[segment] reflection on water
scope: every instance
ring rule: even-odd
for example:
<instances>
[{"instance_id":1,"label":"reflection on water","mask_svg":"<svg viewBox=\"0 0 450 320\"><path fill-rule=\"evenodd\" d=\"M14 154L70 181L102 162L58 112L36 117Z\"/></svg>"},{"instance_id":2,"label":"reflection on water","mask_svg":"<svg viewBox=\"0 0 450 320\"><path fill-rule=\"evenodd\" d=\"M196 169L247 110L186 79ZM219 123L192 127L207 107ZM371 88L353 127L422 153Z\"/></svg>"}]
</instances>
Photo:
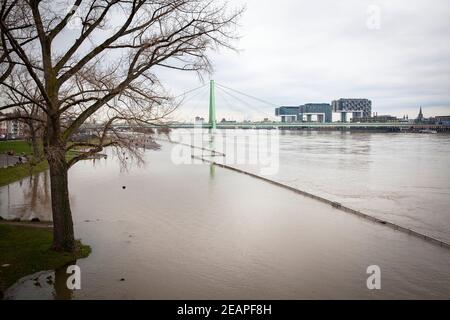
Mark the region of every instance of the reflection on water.
<instances>
[{"instance_id":1,"label":"reflection on water","mask_svg":"<svg viewBox=\"0 0 450 320\"><path fill-rule=\"evenodd\" d=\"M24 277L17 282L5 292L5 300L14 299L51 300L49 299L62 300L69 300L73 298L73 291L67 288L66 282L70 274L66 272L69 265L76 265L76 260L64 266L55 270L43 271Z\"/></svg>"},{"instance_id":2,"label":"reflection on water","mask_svg":"<svg viewBox=\"0 0 450 320\"><path fill-rule=\"evenodd\" d=\"M79 260L77 264L81 269L82 289L72 292L73 299L219 299L386 298L450 298L450 251L410 236L342 212L324 204L241 174L207 164L189 165L174 165L170 160L172 144L163 144L161 151L150 151L145 154L146 165L132 166L126 171L121 171L120 161L111 153L103 160L80 162L70 170L69 183L76 236L92 247L92 253L88 258ZM306 166L311 165L312 158L329 163L350 163L346 156L354 157L348 148L356 148L360 154L373 153L377 147L373 143L376 137L367 138L371 146L350 147L360 143L344 135L342 145L333 149L337 157L317 152L315 156L295 153L295 139L284 142L284 147L305 160ZM382 273L382 290L368 290L366 286L366 267L374 264L379 265ZM8 292L9 299L31 297L39 287L27 282ZM315 167L304 168L297 165L298 182L311 182ZM30 187L24 181L10 186L19 195L12 198L23 204L23 190ZM355 167L355 173L364 178L363 167L372 168L370 164L378 159L370 158ZM314 173L321 184L329 168ZM294 165L298 159L294 158L283 164ZM324 146L322 150L328 150L328 141L320 141ZM44 285L42 297L52 297L47 292ZM3 202L6 189L0 188ZM9 207L17 205L12 200ZM43 186L43 178L38 185Z\"/></svg>"},{"instance_id":3,"label":"reflection on water","mask_svg":"<svg viewBox=\"0 0 450 320\"><path fill-rule=\"evenodd\" d=\"M36 218L42 221L52 221L51 206L50 179L48 170L28 177L0 188L0 217L8 220L19 219L22 221L29 221ZM86 160L90 167L90 171L95 169L100 160L96 159ZM76 194L70 192L70 199L71 205L76 205ZM140 164L130 160L128 165L140 167ZM127 172L127 166L120 166L120 172ZM108 160L102 159L106 162Z\"/></svg>"},{"instance_id":4,"label":"reflection on water","mask_svg":"<svg viewBox=\"0 0 450 320\"><path fill-rule=\"evenodd\" d=\"M0 216L5 219L11 219L30 220L34 218L37 218L42 221L51 221L51 215L50 184L48 170L23 179L19 182L13 183L0 189Z\"/></svg>"},{"instance_id":5,"label":"reflection on water","mask_svg":"<svg viewBox=\"0 0 450 320\"><path fill-rule=\"evenodd\" d=\"M215 172L215 167L212 163L210 166L210 177L213 178L214 178Z\"/></svg>"}]
</instances>

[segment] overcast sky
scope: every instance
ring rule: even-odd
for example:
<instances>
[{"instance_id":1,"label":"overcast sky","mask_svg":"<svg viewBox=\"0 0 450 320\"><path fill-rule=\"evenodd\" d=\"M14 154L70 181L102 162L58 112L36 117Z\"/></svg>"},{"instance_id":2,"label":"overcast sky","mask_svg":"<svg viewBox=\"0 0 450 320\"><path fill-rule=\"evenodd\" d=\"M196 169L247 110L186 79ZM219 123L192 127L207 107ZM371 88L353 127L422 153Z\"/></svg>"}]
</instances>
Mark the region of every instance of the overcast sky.
<instances>
[{"instance_id":1,"label":"overcast sky","mask_svg":"<svg viewBox=\"0 0 450 320\"><path fill-rule=\"evenodd\" d=\"M212 76L217 82L279 105L297 105L310 102L326 102L343 97L367 98L372 100L373 111L383 114L416 117L420 105L426 116L450 114L450 1L446 0L372 0L318 0L312 1L276 0L251 0L245 1L233 0L233 4L246 5L246 11L242 17L239 32L242 37L236 44L240 50L239 54L225 50L211 55L215 70ZM273 107L255 102L247 107L218 90L217 118L260 118L265 114L273 114ZM196 75L165 72L162 76L165 85L175 94L202 85ZM207 116L207 89L186 102L185 114Z\"/></svg>"}]
</instances>

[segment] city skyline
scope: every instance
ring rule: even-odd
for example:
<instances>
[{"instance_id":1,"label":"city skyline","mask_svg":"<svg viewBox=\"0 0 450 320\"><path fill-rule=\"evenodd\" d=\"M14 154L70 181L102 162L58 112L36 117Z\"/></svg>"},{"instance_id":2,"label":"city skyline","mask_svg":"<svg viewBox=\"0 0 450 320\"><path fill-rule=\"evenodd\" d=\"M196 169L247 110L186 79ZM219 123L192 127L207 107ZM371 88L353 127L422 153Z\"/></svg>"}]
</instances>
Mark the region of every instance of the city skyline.
<instances>
[{"instance_id":1,"label":"city skyline","mask_svg":"<svg viewBox=\"0 0 450 320\"><path fill-rule=\"evenodd\" d=\"M373 111L400 117L407 115L411 118L417 116L420 106L426 117L450 114L450 47L450 23L447 18L450 13L450 2L437 0L430 6L423 0L390 2L386 1L354 1L336 2L327 0L310 3L303 1L279 1L276 6L268 1L243 1L233 0L232 5L245 4L247 9L240 23L241 39L237 43L238 53L227 50L212 53L214 71L211 78L271 102L277 105L298 105L306 103L327 103L340 98L367 98L373 101ZM161 72L163 82L175 96L201 83L195 74L176 74L166 70ZM225 112L226 106L218 103L218 117L235 118L232 112ZM261 118L249 111L247 118ZM202 100L193 99L190 104L201 104ZM207 101L204 101L204 115L207 111ZM205 76L205 83L210 78Z\"/></svg>"}]
</instances>

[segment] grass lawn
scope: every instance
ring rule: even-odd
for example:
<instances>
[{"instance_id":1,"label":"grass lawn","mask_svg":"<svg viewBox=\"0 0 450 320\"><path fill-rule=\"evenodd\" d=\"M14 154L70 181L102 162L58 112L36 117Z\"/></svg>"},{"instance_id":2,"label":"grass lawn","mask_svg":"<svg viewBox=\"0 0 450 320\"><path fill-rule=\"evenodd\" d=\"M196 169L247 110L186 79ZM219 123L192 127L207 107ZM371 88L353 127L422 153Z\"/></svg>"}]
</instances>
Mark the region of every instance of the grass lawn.
<instances>
[{"instance_id":1,"label":"grass lawn","mask_svg":"<svg viewBox=\"0 0 450 320\"><path fill-rule=\"evenodd\" d=\"M4 168L0 168L0 186L3 186L18 180L20 180L30 175L46 170L48 167L47 161L43 161L33 166L28 163L21 164ZM20 155L24 153L28 156L32 155L32 149L29 143L25 141L21 140L16 140L12 141L0 141L0 153L6 153L11 150L15 151L16 155Z\"/></svg>"},{"instance_id":2,"label":"grass lawn","mask_svg":"<svg viewBox=\"0 0 450 320\"><path fill-rule=\"evenodd\" d=\"M90 254L91 250L89 246L82 245L79 241L77 244L78 248L76 254L60 253L51 250L52 238L52 230L49 228L41 228L25 226L8 225L0 222L0 300L4 290L13 284L19 279L27 275L40 271L53 269L61 267L74 260L86 257ZM10 265L5 267L2 265Z\"/></svg>"},{"instance_id":3,"label":"grass lawn","mask_svg":"<svg viewBox=\"0 0 450 320\"><path fill-rule=\"evenodd\" d=\"M48 169L48 164L46 160L44 160L32 166L28 163L26 163L8 167L9 168L0 168L0 187L8 184L22 179L33 174L38 173L44 171ZM18 154L24 153L28 155L32 155L32 149L28 143L25 141L14 140L16 141L0 141L0 153L6 153L7 151L14 150ZM67 160L79 154L77 151L69 151L67 154Z\"/></svg>"},{"instance_id":4,"label":"grass lawn","mask_svg":"<svg viewBox=\"0 0 450 320\"><path fill-rule=\"evenodd\" d=\"M31 155L32 153L32 149L29 143L25 141L21 140L14 140L10 141L1 141L0 144L0 153L5 153L11 150L15 151L17 155L24 153L27 155Z\"/></svg>"}]
</instances>

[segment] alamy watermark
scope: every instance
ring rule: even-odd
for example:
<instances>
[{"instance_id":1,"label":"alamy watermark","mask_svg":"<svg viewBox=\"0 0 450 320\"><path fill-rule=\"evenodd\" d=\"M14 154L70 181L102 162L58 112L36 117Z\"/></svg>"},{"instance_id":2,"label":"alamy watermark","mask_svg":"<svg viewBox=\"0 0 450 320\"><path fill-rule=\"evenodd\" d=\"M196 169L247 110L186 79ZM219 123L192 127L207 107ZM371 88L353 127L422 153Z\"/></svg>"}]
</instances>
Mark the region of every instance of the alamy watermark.
<instances>
[{"instance_id":1,"label":"alamy watermark","mask_svg":"<svg viewBox=\"0 0 450 320\"><path fill-rule=\"evenodd\" d=\"M373 4L368 6L366 12L367 14L366 25L369 30L379 30L381 27L381 7Z\"/></svg>"},{"instance_id":2,"label":"alamy watermark","mask_svg":"<svg viewBox=\"0 0 450 320\"><path fill-rule=\"evenodd\" d=\"M66 285L68 289L73 290L80 290L81 288L81 270L79 266L77 265L71 265L67 267L66 273L71 275L67 277L66 284Z\"/></svg>"},{"instance_id":3,"label":"alamy watermark","mask_svg":"<svg viewBox=\"0 0 450 320\"><path fill-rule=\"evenodd\" d=\"M367 289L372 290L381 290L381 268L377 265L371 265L367 267L366 272L369 276L366 281ZM71 265L66 268L66 273L71 275L66 279L66 285L69 290L81 290L81 268L77 265Z\"/></svg>"},{"instance_id":4,"label":"alamy watermark","mask_svg":"<svg viewBox=\"0 0 450 320\"><path fill-rule=\"evenodd\" d=\"M366 272L366 273L371 275L366 279L366 285L369 290L380 289L381 289L381 270L379 266L377 265L371 265L367 267Z\"/></svg>"},{"instance_id":5,"label":"alamy watermark","mask_svg":"<svg viewBox=\"0 0 450 320\"><path fill-rule=\"evenodd\" d=\"M195 128L192 130L176 129L171 136L172 142L177 143L172 147L171 159L174 164L201 164L205 160L212 161L226 165L246 165L258 167L260 175L268 176L277 174L279 169L279 135L278 130L237 130L229 129L219 132L211 133L201 128Z\"/></svg>"}]
</instances>

